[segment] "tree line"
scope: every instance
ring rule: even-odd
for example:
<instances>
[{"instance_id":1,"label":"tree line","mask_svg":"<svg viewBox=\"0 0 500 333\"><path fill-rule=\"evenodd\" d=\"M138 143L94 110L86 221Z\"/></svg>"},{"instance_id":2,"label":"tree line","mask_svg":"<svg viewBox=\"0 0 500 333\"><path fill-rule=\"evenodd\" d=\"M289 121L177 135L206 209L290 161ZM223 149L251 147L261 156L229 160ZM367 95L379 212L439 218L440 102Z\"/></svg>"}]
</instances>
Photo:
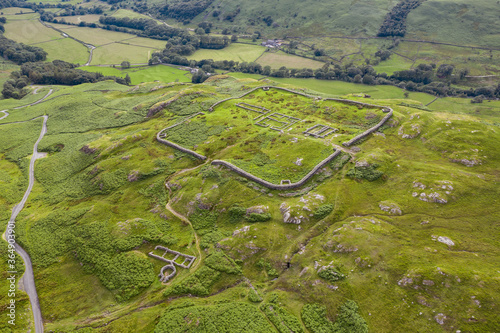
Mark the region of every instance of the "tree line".
<instances>
[{"instance_id":1,"label":"tree line","mask_svg":"<svg viewBox=\"0 0 500 333\"><path fill-rule=\"evenodd\" d=\"M5 98L14 98L19 99L26 95L30 90L24 88L30 84L57 85L77 85L85 83L93 83L105 80L113 80L118 83L123 84L128 84L124 78L112 76L104 76L100 73L94 73L76 69L77 65L58 60L51 62L30 62L22 64L20 70L12 72L9 79L4 83L2 93Z\"/></svg>"},{"instance_id":2,"label":"tree line","mask_svg":"<svg viewBox=\"0 0 500 333\"><path fill-rule=\"evenodd\" d=\"M6 17L0 17L0 56L1 56L19 65L27 62L36 61L42 61L46 59L47 53L42 49L38 47L26 45L7 38L2 34L5 30L4 25L6 22Z\"/></svg>"},{"instance_id":3,"label":"tree line","mask_svg":"<svg viewBox=\"0 0 500 333\"><path fill-rule=\"evenodd\" d=\"M420 64L413 69L397 71L390 75L383 73L378 73L371 65L357 66L352 63L343 65L327 63L321 68L314 70L309 68L297 69L291 69L284 66L274 70L269 66L263 66L255 62L236 62L231 60L215 61L211 59L195 60L189 60L184 56L191 53L184 54L179 52L184 46L168 45L162 52L154 52L149 62L150 65L161 63L166 63L197 68L192 78L192 83L201 83L218 70L256 74L280 78L313 78L323 80L333 80L370 85L392 85L413 92L423 92L438 96L477 97L476 102L480 102L484 99L500 98L500 84L495 87L462 88L453 86L463 80L468 73L466 69L458 70L452 65L444 63L439 66L433 64Z\"/></svg>"},{"instance_id":4,"label":"tree line","mask_svg":"<svg viewBox=\"0 0 500 333\"><path fill-rule=\"evenodd\" d=\"M418 7L424 0L403 0L392 8L390 12L386 15L377 35L377 36L382 37L387 37L391 36L396 37L404 37L406 33L406 19L410 11Z\"/></svg>"}]
</instances>

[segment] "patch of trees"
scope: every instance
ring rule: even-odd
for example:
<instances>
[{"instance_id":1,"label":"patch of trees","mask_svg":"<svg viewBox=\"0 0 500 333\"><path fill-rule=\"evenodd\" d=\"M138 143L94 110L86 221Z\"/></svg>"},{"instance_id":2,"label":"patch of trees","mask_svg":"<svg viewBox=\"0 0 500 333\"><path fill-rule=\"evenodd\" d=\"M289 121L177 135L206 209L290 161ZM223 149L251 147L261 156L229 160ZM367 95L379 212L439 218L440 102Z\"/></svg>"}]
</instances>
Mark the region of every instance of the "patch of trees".
<instances>
[{"instance_id":1,"label":"patch of trees","mask_svg":"<svg viewBox=\"0 0 500 333\"><path fill-rule=\"evenodd\" d=\"M234 11L226 13L225 14L223 18L223 19L228 21L230 22L234 22L234 20L236 17L240 12L240 8L239 7L234 10Z\"/></svg>"},{"instance_id":2,"label":"patch of trees","mask_svg":"<svg viewBox=\"0 0 500 333\"><path fill-rule=\"evenodd\" d=\"M383 23L378 32L377 36L382 37L395 37L397 36L404 37L406 30L406 19L410 11L418 7L424 0L403 0L390 10L386 16Z\"/></svg>"},{"instance_id":3,"label":"patch of trees","mask_svg":"<svg viewBox=\"0 0 500 333\"><path fill-rule=\"evenodd\" d=\"M119 27L125 27L133 29L141 30L145 30L149 26L155 26L158 24L153 19L139 18L118 17L106 16L102 16L99 18L99 22L104 25L113 25Z\"/></svg>"},{"instance_id":4,"label":"patch of trees","mask_svg":"<svg viewBox=\"0 0 500 333\"><path fill-rule=\"evenodd\" d=\"M91 14L100 15L104 12L104 8L101 6L85 7L67 6L63 10L56 13L45 11L41 9L36 10L40 13L40 17L42 21L47 21L52 22L57 17L74 16L78 16Z\"/></svg>"},{"instance_id":5,"label":"patch of trees","mask_svg":"<svg viewBox=\"0 0 500 333\"><path fill-rule=\"evenodd\" d=\"M175 19L187 23L206 9L210 5L212 4L213 0L178 0L167 3L166 5L159 9L159 12L162 16Z\"/></svg>"},{"instance_id":6,"label":"patch of trees","mask_svg":"<svg viewBox=\"0 0 500 333\"><path fill-rule=\"evenodd\" d=\"M113 76L104 76L100 73L93 73L77 69L77 65L58 60L51 62L31 62L23 64L20 71L15 71L11 73L10 79L5 82L3 88L2 93L5 98L22 98L28 92L24 89L28 84L65 85L76 85L84 83L92 83L105 80L113 80L118 83L122 84L126 84L125 79Z\"/></svg>"},{"instance_id":7,"label":"patch of trees","mask_svg":"<svg viewBox=\"0 0 500 333\"><path fill-rule=\"evenodd\" d=\"M21 43L16 42L3 36L0 36L0 55L7 59L12 61L19 65L28 62L38 61L42 61L46 59L47 53L42 49L38 47L26 45Z\"/></svg>"}]
</instances>

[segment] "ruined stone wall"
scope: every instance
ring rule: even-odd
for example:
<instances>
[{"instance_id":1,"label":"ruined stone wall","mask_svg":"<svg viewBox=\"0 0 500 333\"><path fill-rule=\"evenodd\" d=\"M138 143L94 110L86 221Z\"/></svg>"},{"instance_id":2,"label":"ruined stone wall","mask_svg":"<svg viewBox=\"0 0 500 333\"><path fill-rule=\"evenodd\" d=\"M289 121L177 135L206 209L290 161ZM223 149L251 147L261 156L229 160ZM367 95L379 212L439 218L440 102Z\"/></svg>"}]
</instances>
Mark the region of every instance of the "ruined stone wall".
<instances>
[{"instance_id":1,"label":"ruined stone wall","mask_svg":"<svg viewBox=\"0 0 500 333\"><path fill-rule=\"evenodd\" d=\"M350 146L360 140L364 138L370 134L376 131L382 126L383 126L388 119L392 116L393 112L393 110L389 108L385 108L389 110L388 113L378 124L364 132L358 135L352 139L346 142L342 143L342 145L347 147Z\"/></svg>"},{"instance_id":2,"label":"ruined stone wall","mask_svg":"<svg viewBox=\"0 0 500 333\"><path fill-rule=\"evenodd\" d=\"M225 161L219 160L215 160L210 164L215 165L222 165L226 167L240 175L248 179L268 188L278 190L288 190L297 188L302 186L315 174L322 168L340 154L341 152L340 150L336 150L335 152L319 163L305 176L299 181L295 183L287 184L280 185L271 183L253 175L230 163Z\"/></svg>"},{"instance_id":3,"label":"ruined stone wall","mask_svg":"<svg viewBox=\"0 0 500 333\"><path fill-rule=\"evenodd\" d=\"M188 117L181 122L170 126L158 132L156 137L157 141L175 149L179 150L183 152L191 155L199 159L204 160L206 159L206 157L191 150L183 147L177 144L170 141L166 140L161 137L162 133L177 126L178 126L189 119L193 118L199 115L203 115L205 113L200 112L195 114Z\"/></svg>"}]
</instances>

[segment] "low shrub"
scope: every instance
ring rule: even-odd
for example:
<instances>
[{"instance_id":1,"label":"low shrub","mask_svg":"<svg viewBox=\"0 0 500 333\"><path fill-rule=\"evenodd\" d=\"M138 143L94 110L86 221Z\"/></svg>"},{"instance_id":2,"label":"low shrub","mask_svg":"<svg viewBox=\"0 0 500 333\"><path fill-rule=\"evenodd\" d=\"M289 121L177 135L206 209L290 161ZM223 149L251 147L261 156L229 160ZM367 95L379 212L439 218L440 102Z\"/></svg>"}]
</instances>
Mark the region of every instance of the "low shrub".
<instances>
[{"instance_id":1,"label":"low shrub","mask_svg":"<svg viewBox=\"0 0 500 333\"><path fill-rule=\"evenodd\" d=\"M380 178L384 173L380 171L376 170L379 166L378 164L373 164L373 165L358 167L358 166L351 169L346 173L347 176L351 178L360 179L365 179L369 181L374 181Z\"/></svg>"},{"instance_id":2,"label":"low shrub","mask_svg":"<svg viewBox=\"0 0 500 333\"><path fill-rule=\"evenodd\" d=\"M331 267L325 267L327 268L321 270L318 272L318 276L330 282L335 282L341 280L345 278L345 275L337 271Z\"/></svg>"},{"instance_id":3,"label":"low shrub","mask_svg":"<svg viewBox=\"0 0 500 333\"><path fill-rule=\"evenodd\" d=\"M317 208L314 212L314 217L317 219L322 219L329 215L333 210L333 208L334 208L332 204L326 204Z\"/></svg>"}]
</instances>

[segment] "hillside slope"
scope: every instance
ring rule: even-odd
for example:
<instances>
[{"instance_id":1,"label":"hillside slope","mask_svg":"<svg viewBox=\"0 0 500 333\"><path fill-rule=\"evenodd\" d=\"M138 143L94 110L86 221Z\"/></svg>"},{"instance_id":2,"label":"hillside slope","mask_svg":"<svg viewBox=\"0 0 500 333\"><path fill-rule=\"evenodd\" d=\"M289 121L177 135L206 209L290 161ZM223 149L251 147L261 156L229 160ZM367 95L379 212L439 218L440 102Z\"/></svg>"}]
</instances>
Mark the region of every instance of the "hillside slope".
<instances>
[{"instance_id":1,"label":"hillside slope","mask_svg":"<svg viewBox=\"0 0 500 333\"><path fill-rule=\"evenodd\" d=\"M500 11L500 4L495 1L480 0L471 2L466 0L427 0L420 6L412 11L409 15L407 21L407 37L420 37L426 39L461 44L480 45L500 48L500 27L498 24L498 19Z\"/></svg>"},{"instance_id":2,"label":"hillside slope","mask_svg":"<svg viewBox=\"0 0 500 333\"><path fill-rule=\"evenodd\" d=\"M291 1L270 0L266 1L245 1L241 0L213 2L206 10L193 19L191 23L199 23L203 21L212 22L216 27L232 29L239 32L252 33L259 30L268 36L281 35L298 35L341 34L351 36L375 36L386 15L399 1L393 0L373 0L369 1L349 0L330 1L326 2L317 0ZM500 29L496 23L500 9L498 2L482 0L472 2L465 0L452 1L448 0L425 0L420 6L409 13L407 20L407 37L466 45L475 45L500 46ZM227 19L228 13L233 17L233 21ZM240 11L236 15L238 7ZM213 12L217 12L215 18Z\"/></svg>"}]
</instances>

